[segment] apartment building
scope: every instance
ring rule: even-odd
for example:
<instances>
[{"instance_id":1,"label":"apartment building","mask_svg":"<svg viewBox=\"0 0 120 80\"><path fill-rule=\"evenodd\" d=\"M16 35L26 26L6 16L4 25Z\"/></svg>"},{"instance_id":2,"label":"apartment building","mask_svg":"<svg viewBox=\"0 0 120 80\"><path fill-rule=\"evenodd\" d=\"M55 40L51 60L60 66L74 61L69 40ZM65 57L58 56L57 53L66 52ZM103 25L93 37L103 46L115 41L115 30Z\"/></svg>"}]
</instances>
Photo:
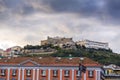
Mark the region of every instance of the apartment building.
<instances>
[{"instance_id":1,"label":"apartment building","mask_svg":"<svg viewBox=\"0 0 120 80\"><path fill-rule=\"evenodd\" d=\"M105 75L103 76L105 76L105 80L120 80L120 67L113 64L105 66L103 66L103 67L105 71Z\"/></svg>"},{"instance_id":2,"label":"apartment building","mask_svg":"<svg viewBox=\"0 0 120 80\"><path fill-rule=\"evenodd\" d=\"M87 48L102 49L109 49L108 43L100 42L88 40L84 40L76 42L77 45L84 46Z\"/></svg>"},{"instance_id":3,"label":"apartment building","mask_svg":"<svg viewBox=\"0 0 120 80\"><path fill-rule=\"evenodd\" d=\"M8 48L4 51L4 55L2 56L7 57L9 56L16 57L20 55L17 55L23 53L21 52L22 48L19 46L14 46L9 48Z\"/></svg>"},{"instance_id":4,"label":"apartment building","mask_svg":"<svg viewBox=\"0 0 120 80\"><path fill-rule=\"evenodd\" d=\"M81 73L81 75L80 77L79 65L81 58L77 57L66 58L54 57L44 57L46 58L38 57L33 57L35 58L27 57L20 57L16 58L6 58L0 59L0 80L80 80L81 77L81 80L103 80L102 77L103 70L100 64L99 63L92 60L88 58L83 58L83 60L81 62L82 65L86 66L86 71Z\"/></svg>"}]
</instances>

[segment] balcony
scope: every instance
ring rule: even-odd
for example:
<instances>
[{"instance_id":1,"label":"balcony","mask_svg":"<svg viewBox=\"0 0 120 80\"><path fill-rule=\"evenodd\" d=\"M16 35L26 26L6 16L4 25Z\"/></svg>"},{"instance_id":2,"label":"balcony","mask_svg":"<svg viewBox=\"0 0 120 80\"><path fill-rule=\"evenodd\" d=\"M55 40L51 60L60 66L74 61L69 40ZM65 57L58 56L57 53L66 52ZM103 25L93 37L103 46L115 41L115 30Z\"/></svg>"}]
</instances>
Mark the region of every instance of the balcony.
<instances>
[{"instance_id":1,"label":"balcony","mask_svg":"<svg viewBox=\"0 0 120 80\"><path fill-rule=\"evenodd\" d=\"M112 74L106 74L104 75L107 79L107 77L116 78L120 78L120 74L110 73Z\"/></svg>"},{"instance_id":2,"label":"balcony","mask_svg":"<svg viewBox=\"0 0 120 80\"><path fill-rule=\"evenodd\" d=\"M28 78L30 76L32 75L29 73L27 73Z\"/></svg>"},{"instance_id":3,"label":"balcony","mask_svg":"<svg viewBox=\"0 0 120 80\"><path fill-rule=\"evenodd\" d=\"M67 77L70 75L68 74L63 75L66 77Z\"/></svg>"}]
</instances>

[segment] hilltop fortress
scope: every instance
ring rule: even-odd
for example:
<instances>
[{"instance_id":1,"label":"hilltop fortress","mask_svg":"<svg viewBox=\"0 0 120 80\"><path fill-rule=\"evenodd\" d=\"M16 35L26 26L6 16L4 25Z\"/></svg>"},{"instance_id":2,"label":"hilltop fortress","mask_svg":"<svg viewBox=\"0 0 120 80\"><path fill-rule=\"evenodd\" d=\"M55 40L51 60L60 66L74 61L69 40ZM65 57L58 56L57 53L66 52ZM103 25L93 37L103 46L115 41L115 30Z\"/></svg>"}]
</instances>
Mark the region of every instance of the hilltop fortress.
<instances>
[{"instance_id":1,"label":"hilltop fortress","mask_svg":"<svg viewBox=\"0 0 120 80\"><path fill-rule=\"evenodd\" d=\"M103 42L88 40L87 39L80 41L74 42L72 38L58 37L53 37L53 38L48 36L47 40L43 40L41 41L41 45L45 45L52 44L54 46L59 46L61 48L67 47L71 48L75 47L75 45L83 46L87 48L101 49L109 49L109 44L107 42Z\"/></svg>"}]
</instances>

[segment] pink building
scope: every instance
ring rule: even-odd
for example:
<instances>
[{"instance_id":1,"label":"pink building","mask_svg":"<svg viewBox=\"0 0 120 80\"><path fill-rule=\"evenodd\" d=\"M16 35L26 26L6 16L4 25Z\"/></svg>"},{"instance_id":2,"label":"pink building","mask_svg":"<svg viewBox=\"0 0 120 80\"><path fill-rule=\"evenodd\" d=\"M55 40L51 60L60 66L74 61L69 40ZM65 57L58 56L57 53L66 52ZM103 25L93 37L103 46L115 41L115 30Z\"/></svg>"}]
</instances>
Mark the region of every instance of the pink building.
<instances>
[{"instance_id":1,"label":"pink building","mask_svg":"<svg viewBox=\"0 0 120 80\"><path fill-rule=\"evenodd\" d=\"M86 66L86 72L81 74L81 76L80 76L79 67L80 58L78 57L69 58L51 57L44 57L46 58L38 57L33 57L35 58L27 57L19 57L17 58L6 58L0 59L0 80L79 80L79 78L81 77L81 80L103 80L102 77L103 70L100 64L88 58L84 58L83 62L82 60L82 65Z\"/></svg>"}]
</instances>

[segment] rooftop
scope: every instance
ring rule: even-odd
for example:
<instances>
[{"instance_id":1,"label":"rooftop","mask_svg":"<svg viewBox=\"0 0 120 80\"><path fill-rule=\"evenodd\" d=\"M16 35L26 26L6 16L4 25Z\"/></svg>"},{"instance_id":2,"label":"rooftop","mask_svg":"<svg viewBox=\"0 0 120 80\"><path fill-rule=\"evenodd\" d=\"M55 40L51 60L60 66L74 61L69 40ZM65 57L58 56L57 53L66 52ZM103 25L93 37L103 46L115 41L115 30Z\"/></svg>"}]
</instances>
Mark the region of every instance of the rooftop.
<instances>
[{"instance_id":1,"label":"rooftop","mask_svg":"<svg viewBox=\"0 0 120 80\"><path fill-rule=\"evenodd\" d=\"M15 65L20 64L26 61L31 61L44 66L78 66L80 62L81 58L79 57L74 57L68 58L64 57L60 58L62 57L19 57L15 58L6 58L0 59L0 65ZM100 66L101 66L99 63L92 60L88 58L84 58L84 60L82 62L83 65L88 66L97 66L95 67Z\"/></svg>"}]
</instances>

